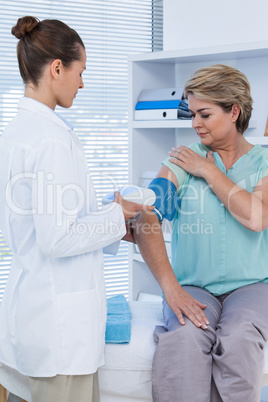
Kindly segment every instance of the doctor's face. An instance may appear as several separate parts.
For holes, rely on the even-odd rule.
[[[85,51],[81,46],[81,58],[77,61],[73,61],[70,67],[66,68],[63,67],[62,72],[61,83],[58,89],[57,100],[57,105],[62,107],[67,108],[71,107],[79,89],[83,89],[84,85],[82,77],[82,74],[86,68],[86,55]]]

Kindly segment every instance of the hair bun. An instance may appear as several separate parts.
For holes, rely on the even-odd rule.
[[[37,18],[30,16],[27,16],[20,18],[17,20],[17,24],[12,28],[11,32],[16,38],[20,39],[24,37],[28,34],[39,24],[39,20]]]

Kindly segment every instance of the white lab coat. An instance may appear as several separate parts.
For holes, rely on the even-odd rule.
[[[32,99],[24,97],[19,102],[17,115],[5,130],[0,141],[0,228],[13,252],[12,266],[0,310],[0,361],[25,375],[43,377],[58,375],[80,375],[94,373],[104,362],[104,353],[106,310],[106,303],[103,267],[103,248],[122,238],[125,233],[125,224],[122,209],[118,204],[113,203],[97,212],[96,198],[83,149],[78,139],[69,126],[52,110],[43,104]]]

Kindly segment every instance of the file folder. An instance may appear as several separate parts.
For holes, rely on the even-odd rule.
[[[157,101],[166,100],[178,100],[182,99],[183,93],[183,88],[181,87],[174,87],[170,88],[163,88],[145,89],[141,91],[138,101],[152,101],[159,100]]]
[[[155,109],[135,110],[135,120],[169,120],[186,119],[190,119],[189,115],[190,113],[177,108],[173,108],[175,109]]]
[[[188,110],[180,108],[178,110],[178,116],[179,120],[181,118],[188,119],[192,119],[192,115],[190,111],[187,109]]]
[[[172,100],[152,101],[138,101],[135,108],[136,110],[155,109],[167,109],[182,108],[188,111],[188,108],[186,103],[180,99],[178,100]]]

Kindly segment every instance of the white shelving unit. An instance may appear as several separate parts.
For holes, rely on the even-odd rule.
[[[155,120],[145,121],[139,120],[141,121],[135,120],[133,122],[133,128],[183,128],[192,129],[192,124],[191,120],[166,120],[162,119],[164,120]],[[257,122],[253,120],[251,120],[249,125],[249,129],[257,128]],[[261,140],[265,140],[265,137],[261,139]]]
[[[268,146],[268,137],[263,137],[268,113],[268,104],[266,92],[268,85],[268,42],[254,42],[247,44],[239,44],[226,46],[151,53],[129,56],[129,63],[129,182],[133,184],[141,184],[140,179],[145,171],[158,171],[164,158],[168,156],[168,151],[175,145],[188,145],[199,140],[191,126],[191,121],[179,120],[134,121],[135,104],[142,89],[149,88],[183,87],[185,82],[197,68],[218,63],[230,65],[237,68],[246,74],[251,84],[251,90],[254,103],[254,108],[249,127],[245,134],[249,142]],[[134,245],[130,245],[129,256],[129,271],[130,299],[136,300],[140,292],[158,294],[162,293],[160,288],[135,248]],[[165,241],[170,242],[169,234]]]

